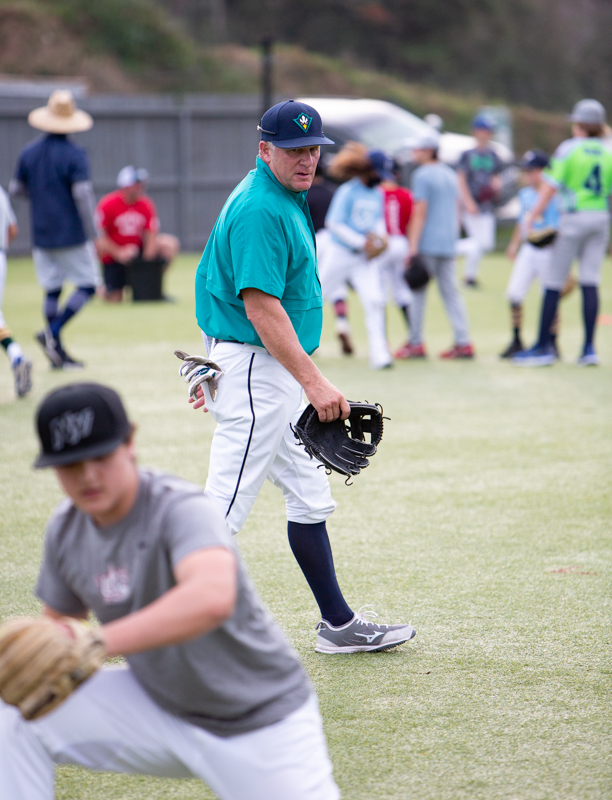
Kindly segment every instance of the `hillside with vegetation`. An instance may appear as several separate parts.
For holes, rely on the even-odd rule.
[[[259,17],[246,1],[197,0],[103,0],[0,0],[0,74],[35,76],[78,76],[86,79],[92,92],[132,93],[139,92],[203,92],[258,93],[260,81],[259,33],[266,30],[266,19],[270,19],[271,0],[262,0]],[[508,102],[507,93],[479,90],[477,82],[466,80],[462,90],[450,87],[441,74],[434,83],[431,75],[401,67],[399,61],[390,63],[370,50],[360,58],[349,46],[324,47],[338,2],[328,0],[328,15],[319,19],[321,34],[310,50],[288,32],[283,43],[282,30],[271,30],[279,39],[274,51],[274,91],[281,96],[324,94],[331,95],[359,95],[389,100],[421,116],[432,111],[442,115],[448,129],[467,132],[473,112],[484,103]],[[537,110],[521,102],[512,104],[517,151],[536,145],[550,150],[566,134],[567,126],[563,114]],[[374,40],[377,30],[375,9],[389,4],[345,2],[346,16],[367,5]],[[298,15],[295,25],[309,45],[308,26],[300,28]],[[295,4],[274,0],[277,10],[287,6],[287,16]],[[349,27],[345,20],[358,46],[360,26]],[[467,0],[459,0],[446,6],[470,5]],[[418,7],[420,2],[396,5]],[[414,59],[416,50],[406,46]],[[428,49],[430,61],[436,49]],[[452,54],[443,50],[444,60]],[[452,20],[445,21],[445,31]],[[457,67],[463,64],[458,55]]]

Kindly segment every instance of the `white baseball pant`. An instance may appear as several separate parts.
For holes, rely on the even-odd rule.
[[[346,298],[347,284],[351,285],[357,294],[363,307],[366,329],[368,337],[370,365],[374,370],[389,365],[392,361],[386,338],[385,313],[386,302],[376,259],[367,259],[364,253],[352,251],[332,240],[325,248],[325,256],[320,263],[320,276],[324,300],[331,302]]]
[[[3,298],[7,274],[7,264],[6,253],[2,250],[0,250],[0,331],[6,328],[6,322],[2,310]]]
[[[206,406],[217,423],[212,442],[206,491],[216,498],[230,528],[234,534],[242,528],[266,478],[283,491],[288,521],[311,524],[326,520],[336,507],[326,474],[296,440],[289,424],[296,423],[304,407],[301,386],[289,372],[262,347],[226,342],[215,342],[209,356],[223,369],[215,401],[211,399],[207,384],[205,388]]]
[[[476,214],[471,214],[464,212],[462,219],[463,226],[468,237],[476,240],[480,249],[480,253],[478,257],[466,258],[464,270],[464,278],[471,281],[477,277],[480,262],[483,254],[491,251],[495,248],[496,220],[494,213],[490,211],[488,212],[480,212]]]
[[[476,239],[468,237],[464,237],[457,240],[455,247],[455,256],[464,258],[464,279],[474,279],[478,272],[478,267],[483,254],[481,247]]]
[[[60,706],[40,720],[25,722],[15,707],[0,702],[0,797],[4,800],[52,800],[54,796],[54,764],[75,764],[94,770],[172,778],[200,778],[223,800],[337,800],[340,795],[333,778],[315,695],[300,708],[278,723],[247,733],[231,737],[218,737],[165,711],[146,694],[128,668],[108,668],[99,671]]]
[[[412,293],[404,278],[409,252],[409,244],[407,238],[401,235],[393,235],[388,237],[388,245],[381,255],[374,260],[379,271],[383,289],[387,297],[390,295],[397,306],[403,308],[410,305]]]
[[[542,283],[550,262],[552,251],[551,247],[538,248],[526,241],[520,247],[513,265],[512,271],[506,291],[506,297],[513,306],[522,304],[534,280],[538,279]]]

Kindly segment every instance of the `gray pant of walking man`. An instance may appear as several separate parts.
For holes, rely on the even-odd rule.
[[[427,255],[422,254],[431,277],[437,280],[440,294],[454,334],[455,344],[459,346],[467,346],[470,342],[468,319],[464,301],[459,291],[454,258],[450,257]],[[421,289],[413,292],[413,298],[410,309],[411,334],[410,345],[420,345],[424,341],[422,335],[427,293],[427,285]]]

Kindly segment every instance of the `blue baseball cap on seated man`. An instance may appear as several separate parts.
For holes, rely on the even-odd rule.
[[[322,129],[322,122],[319,113],[312,107],[306,104],[292,100],[288,100],[275,105],[264,114],[258,127],[261,137],[261,141],[270,141],[278,147],[284,149],[322,145],[331,145],[335,143],[325,136]]]

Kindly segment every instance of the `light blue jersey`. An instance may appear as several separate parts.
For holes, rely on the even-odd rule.
[[[359,178],[355,177],[339,187],[333,197],[326,218],[325,226],[332,231],[332,237],[337,243],[347,246],[347,242],[334,233],[334,226],[346,226],[356,233],[364,236],[384,223],[384,203],[382,194],[379,189],[367,187]]]
[[[554,195],[540,217],[533,221],[533,228],[537,230],[550,227],[558,229],[560,212],[557,196]],[[518,194],[521,209],[519,220],[522,225],[527,214],[535,205],[539,195],[537,190],[529,185],[521,189]]]

